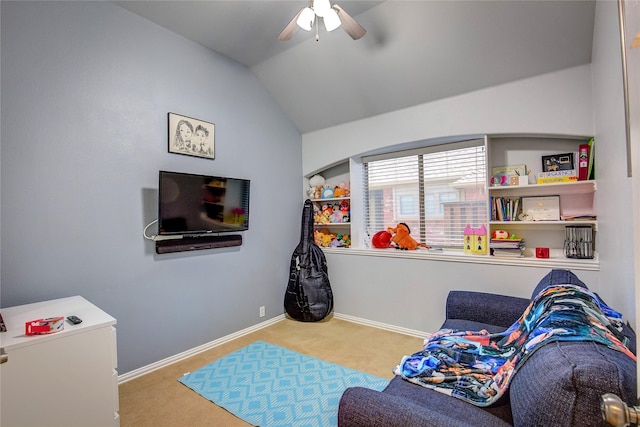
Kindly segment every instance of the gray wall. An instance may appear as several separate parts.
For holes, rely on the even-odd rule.
[[[596,16],[594,34],[592,64],[596,152],[596,174],[598,189],[596,201],[598,212],[598,241],[601,264],[600,276],[603,295],[607,293],[615,292],[615,296],[607,298],[607,302],[633,320],[638,315],[635,310],[634,260],[639,260],[640,254],[634,254],[632,233],[633,219],[631,206],[632,200],[632,180],[627,175],[627,160],[621,61],[620,36],[618,19],[617,2],[598,1],[596,5]],[[638,79],[636,74],[628,77]]]
[[[599,220],[597,249],[600,257],[600,271],[575,270],[576,274],[633,324],[637,316],[634,303],[634,259],[638,259],[631,240],[632,216],[629,210],[619,208],[631,202],[631,180],[626,177],[620,52],[616,2],[599,1],[596,10],[593,63],[490,88],[309,133],[303,135],[303,175],[308,176],[330,165],[371,150],[433,138],[488,133],[526,133],[596,135],[596,176],[598,183],[596,201]],[[441,324],[444,314],[443,302],[449,289],[469,289],[528,297],[536,282],[548,272],[548,268],[469,264],[409,259],[383,258],[353,251],[349,254],[331,253],[328,257],[330,277],[335,297],[335,309],[339,313],[420,331],[432,331]]]
[[[589,135],[594,133],[591,97],[591,73],[589,64],[514,82],[342,125],[303,135],[303,174],[308,175],[320,168],[319,158],[329,165],[341,160],[339,156],[358,157],[360,153],[380,149],[388,145],[405,145],[415,141],[485,133],[506,134],[559,134]],[[366,251],[352,251],[350,253],[335,251],[327,256],[331,281],[335,299],[335,309],[337,313],[419,331],[434,331],[440,326],[444,317],[444,302],[450,289],[468,289],[530,298],[534,285],[551,269],[546,267],[448,262],[419,259],[384,258]],[[614,307],[620,309],[624,296],[618,287],[600,287],[600,272],[575,269],[575,273]],[[361,244],[352,228],[352,239]],[[356,203],[352,184],[352,207]],[[357,227],[355,218],[351,227]]]
[[[1,21],[1,203],[1,307],[80,294],[118,319],[119,373],[125,373],[245,328],[283,313],[282,302],[288,276],[289,257],[299,238],[300,210],[301,136],[249,70],[108,2],[2,2]],[[250,228],[241,247],[156,256],[154,243],[143,238],[142,229],[157,217],[158,172],[162,169],[251,179]],[[215,123],[216,160],[210,160],[167,153],[167,116],[168,111]],[[267,316],[260,320],[258,307],[265,305]]]

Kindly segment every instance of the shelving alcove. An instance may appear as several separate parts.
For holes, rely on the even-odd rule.
[[[501,228],[526,239],[525,258],[500,258],[489,255],[467,255],[452,253],[439,254],[385,252],[387,256],[441,258],[450,261],[532,266],[541,266],[557,268],[583,268],[589,270],[599,270],[599,263],[596,245],[597,220],[571,221],[566,220],[552,221],[491,221],[491,198],[501,197],[559,196],[561,212],[563,206],[569,205],[581,207],[596,214],[594,200],[597,189],[597,181],[593,180],[551,184],[535,184],[535,178],[542,169],[542,156],[558,153],[577,153],[580,145],[588,142],[592,137],[584,135],[553,135],[529,133],[531,134],[496,134],[474,135],[473,138],[483,138],[486,152],[487,187],[486,200],[489,214],[486,225],[490,233]],[[566,226],[591,226],[593,231],[594,259],[566,258],[563,250]],[[492,167],[525,164],[530,172],[529,185],[496,187],[490,185]],[[326,179],[328,185],[333,185],[339,181],[361,182],[360,159],[351,158],[339,164],[317,172]],[[369,250],[363,242],[363,231],[359,230],[362,221],[352,215],[349,223],[335,224],[316,224],[316,229],[327,228],[334,233],[351,233],[355,243],[350,249],[350,253],[380,255],[381,251]],[[360,212],[359,206],[352,206],[361,202],[361,189],[351,188],[350,200],[352,212]],[[535,247],[545,247],[550,249],[550,257],[546,259],[535,258]],[[313,203],[319,205],[333,201],[333,199],[312,199]],[[447,141],[458,142],[457,138],[448,138]],[[460,137],[461,141],[471,137]],[[307,180],[314,174],[309,174]],[[423,141],[428,145],[430,141]]]
[[[336,236],[349,236],[348,241],[350,246],[351,226],[351,199],[349,191],[345,197],[313,198],[310,199],[314,206],[314,212],[323,212],[323,206],[329,206],[333,212],[346,204],[346,212],[339,212],[325,220],[319,220],[318,216],[314,215],[314,230],[319,231],[327,231]],[[325,188],[333,188],[345,185],[350,189],[350,170],[348,162],[342,162],[318,173],[325,179]],[[344,249],[344,247],[339,247],[339,249]]]
[[[526,220],[502,221],[489,220],[490,234],[501,228],[526,240],[525,259],[529,262],[550,262],[582,265],[587,268],[599,268],[599,262],[595,246],[597,227],[597,219],[581,220],[572,220],[564,219],[569,210],[587,213],[596,218],[594,199],[597,188],[597,180],[588,180],[547,184],[536,184],[535,178],[542,169],[542,156],[559,153],[577,153],[579,146],[588,142],[591,137],[580,136],[517,135],[519,136],[487,136],[487,163],[488,177],[487,190],[489,202],[489,212],[491,212],[491,200],[498,197],[507,198],[517,198],[541,196],[559,196],[561,219],[552,221],[530,221]],[[584,226],[591,227],[593,235],[594,255],[593,259],[566,258],[564,250],[565,232],[567,226]],[[492,167],[525,164],[530,173],[528,185],[500,186],[492,186],[490,180]],[[535,254],[535,247],[549,248],[550,259],[536,259]],[[512,259],[505,259],[505,263],[509,263]]]

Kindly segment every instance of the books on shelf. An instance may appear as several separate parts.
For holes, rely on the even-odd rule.
[[[545,177],[538,177],[537,180],[537,184],[551,184],[556,183],[573,182],[577,182],[578,180],[578,176],[574,175],[570,175],[572,176],[567,176]]]
[[[516,221],[520,210],[520,198],[491,197],[491,203],[492,213],[491,217],[492,221]]]
[[[580,144],[578,150],[574,153],[567,153],[547,155],[542,156],[542,173],[538,174],[537,184],[544,184],[570,182],[595,179],[594,172],[594,146],[595,142],[592,137],[588,143]]]
[[[578,181],[578,175],[576,169],[570,169],[566,170],[563,170],[544,172],[539,173],[537,179],[537,184],[544,184],[564,182],[571,182]]]
[[[518,258],[524,256],[525,244],[524,239],[520,238],[512,238],[508,239],[491,239],[489,244],[491,256],[500,257]]]
[[[589,144],[582,144],[579,146],[578,159],[578,180],[588,180],[588,174],[589,154],[590,148]]]
[[[589,154],[587,174],[587,180],[591,180],[595,179],[595,152],[594,150],[595,146],[595,142],[594,138],[591,138],[588,143],[589,149]]]

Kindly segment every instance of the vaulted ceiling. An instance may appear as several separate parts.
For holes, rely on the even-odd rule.
[[[290,41],[277,41],[278,34],[301,8],[308,4],[305,0],[295,1],[177,1],[145,0],[113,2],[128,10],[250,68],[301,132],[305,133],[476,90],[570,67],[590,63],[596,1],[578,0],[492,0],[367,1],[335,0],[368,31],[362,39],[354,41],[341,28],[329,33],[320,25],[318,42],[314,32],[298,30]]]

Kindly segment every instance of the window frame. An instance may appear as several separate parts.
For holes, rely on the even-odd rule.
[[[460,222],[445,222],[446,212],[445,214],[441,195],[454,192],[445,190],[451,189],[450,184],[453,177],[443,178],[441,184],[441,191],[430,194],[436,194],[438,199],[435,206],[440,206],[441,212],[428,217],[426,203],[430,186],[425,178],[425,156],[433,154],[475,148],[480,150],[482,156],[478,157],[478,152],[471,154],[469,158],[480,159],[482,163],[479,170],[474,170],[476,177],[473,184],[483,196],[469,201],[476,206],[480,204],[483,211],[475,219],[474,226],[484,224],[487,228],[489,224],[489,215],[487,179],[488,167],[487,139],[480,137],[431,145],[409,150],[404,150],[369,156],[362,156],[361,161],[363,170],[362,175],[362,204],[363,208],[362,219],[363,230],[368,237],[375,233],[371,228],[369,190],[369,164],[376,161],[408,158],[408,164],[417,164],[417,176],[419,207],[419,219],[412,221],[419,224],[419,229],[411,228],[412,237],[421,242],[448,249],[462,250],[463,244],[462,234],[452,236],[461,242],[451,244],[451,238],[446,237],[452,231],[444,231],[439,240],[429,241],[426,228],[429,221],[440,221],[443,230],[452,229],[460,226]],[[456,203],[465,202],[459,190],[456,199],[445,203]],[[395,215],[396,222],[403,222],[404,217]],[[393,211],[399,210],[394,196]],[[436,169],[430,168],[431,174],[438,173]],[[409,158],[414,156],[417,158],[417,162]],[[454,168],[444,168],[445,172]],[[414,179],[412,185],[416,184]],[[389,187],[395,190],[394,186]],[[460,221],[464,221],[463,217]]]

